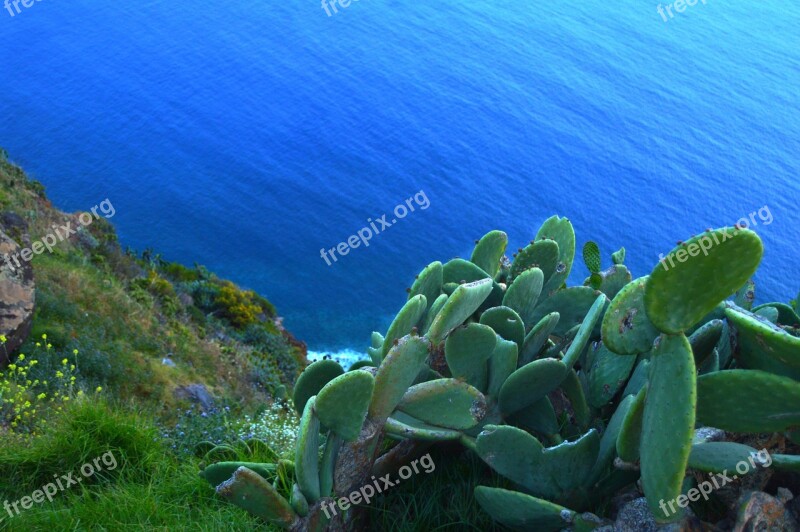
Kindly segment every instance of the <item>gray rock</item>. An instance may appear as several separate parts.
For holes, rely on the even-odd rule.
[[[679,521],[674,523],[659,525],[650,511],[645,498],[641,497],[627,503],[620,511],[616,521],[614,529],[618,532],[680,532],[699,531],[704,530],[703,524],[695,517],[690,509],[686,507],[686,517]]]
[[[726,432],[722,430],[711,427],[704,427],[696,430],[694,436],[693,442],[694,444],[710,442],[722,442],[726,440]]]
[[[174,396],[178,399],[189,400],[200,405],[201,409],[205,411],[211,410],[215,405],[213,397],[208,390],[203,384],[192,384],[190,385],[177,387],[174,391]]]

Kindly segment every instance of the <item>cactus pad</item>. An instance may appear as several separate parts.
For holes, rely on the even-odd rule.
[[[463,434],[459,431],[442,428],[427,424],[402,412],[396,411],[386,422],[385,426],[387,433],[404,438],[425,441],[439,441],[458,440]]]
[[[649,351],[659,332],[648,318],[644,308],[644,296],[648,277],[642,277],[630,283],[617,293],[604,317],[601,330],[604,345],[610,350],[619,355],[634,355]]]
[[[729,321],[737,329],[740,348],[739,353],[741,365],[748,368],[759,369],[794,378],[800,380],[800,338],[794,337],[778,327],[764,321],[753,314],[741,309],[730,308],[725,311]]]
[[[329,382],[316,396],[315,411],[321,423],[330,429],[346,441],[351,441],[358,438],[371,401],[374,383],[374,378],[371,373],[364,371],[347,372]]]
[[[692,469],[709,473],[722,473],[726,471],[735,471],[738,463],[744,461],[746,464],[750,455],[757,452],[754,448],[741,444],[733,442],[708,442],[693,445],[691,451],[688,466]]]
[[[333,489],[335,468],[339,450],[341,445],[342,439],[334,434],[329,432],[320,466],[320,489],[321,497],[327,497],[331,495]]]
[[[489,374],[488,384],[486,394],[495,398],[499,393],[507,378],[517,369],[518,355],[517,343],[503,339],[498,336],[494,352],[489,360],[488,370]]]
[[[544,281],[544,276],[542,270],[538,268],[532,268],[523,272],[511,283],[506,292],[503,299],[503,305],[512,309],[519,314],[527,328],[531,327],[536,323],[532,321],[536,304],[541,293]]]
[[[455,379],[439,379],[419,384],[409,388],[398,406],[399,410],[426,423],[445,428],[464,430],[475,426],[482,420],[486,413],[487,406],[484,396],[476,388]]]
[[[490,308],[482,313],[480,319],[480,323],[490,327],[499,335],[506,340],[514,341],[520,349],[523,344],[525,336],[525,327],[523,321],[515,311],[508,307],[501,306]]]
[[[443,279],[444,283],[454,283],[459,284],[477,281],[483,279],[492,277],[488,273],[472,262],[459,258],[454,258],[443,265]]]
[[[449,296],[443,293],[439,295],[431,305],[427,312],[420,330],[420,334],[427,334],[428,331],[431,325],[443,307]]]
[[[559,322],[560,316],[558,312],[552,312],[542,317],[526,336],[520,354],[520,365],[524,365],[538,357],[540,352]]]
[[[568,369],[564,363],[557,359],[547,358],[533,361],[512,373],[503,385],[499,393],[499,405],[504,414],[511,414],[536,402],[560,386],[566,376]]]
[[[464,381],[481,390],[485,390],[488,378],[488,367],[487,362],[494,352],[497,342],[497,335],[491,327],[475,323],[471,323],[456,329],[447,337],[445,344],[445,355],[447,363],[453,377]]]
[[[309,512],[309,507],[307,499],[304,496],[298,485],[295,483],[293,486],[291,494],[290,504],[300,517],[305,517]]]
[[[763,245],[756,233],[747,229],[723,228],[696,236],[674,250],[656,266],[647,282],[645,294],[645,307],[650,321],[660,330],[667,333],[678,333],[689,329],[721,302],[732,294],[752,276],[760,263],[763,252]],[[700,253],[702,243],[705,253]]]
[[[576,372],[572,369],[570,369],[560,387],[570,403],[575,421],[581,431],[587,430],[591,421],[591,414],[586,399],[583,386]]]
[[[484,486],[478,486],[475,490],[475,498],[483,509],[496,521],[513,529],[523,531],[555,532],[568,528],[572,523],[575,512],[545,500],[539,499],[523,493],[503,489]]]
[[[493,277],[497,274],[500,266],[500,262],[505,252],[508,241],[507,234],[501,231],[495,230],[489,232],[480,239],[475,247],[470,260],[479,267]]]
[[[489,425],[476,438],[476,451],[481,458],[499,474],[530,490],[536,486],[533,478],[540,464],[544,447],[535,437],[520,429],[506,425],[501,426]]]
[[[425,295],[417,295],[408,300],[398,313],[389,328],[382,347],[382,357],[386,356],[392,346],[394,341],[410,333],[419,323],[427,309],[427,301]]]
[[[573,266],[576,247],[576,239],[573,226],[567,217],[562,218],[558,216],[552,216],[545,221],[537,232],[536,241],[545,238],[554,240],[559,245],[559,255],[555,274],[549,277],[545,277],[546,283],[542,291],[547,295],[560,288],[569,276]]]
[[[594,351],[591,366],[588,373],[588,404],[594,408],[601,408],[610,402],[628,381],[636,361],[636,357],[616,354],[607,349],[603,343],[599,343],[591,347]]]
[[[623,420],[617,439],[616,445],[617,453],[621,460],[630,463],[638,462],[640,457],[640,449],[642,426],[647,387],[643,387],[636,396],[626,396],[628,397],[635,397]]]
[[[251,514],[266,521],[288,529],[297,521],[298,516],[287,501],[265,480],[261,476],[245,467],[240,467],[229,480],[220,485],[216,489],[217,494],[247,511]]]
[[[422,294],[426,299],[429,307],[441,293],[443,282],[443,267],[441,262],[435,261],[424,268],[416,278],[409,292],[408,300]]]
[[[659,521],[673,521],[681,517],[681,512],[668,516],[659,506],[659,501],[675,500],[681,493],[685,470],[691,449],[695,423],[696,394],[695,385],[696,380],[694,358],[687,338],[683,335],[663,335],[656,340],[651,359],[650,380],[646,398],[642,425],[641,458],[642,485],[651,511]]]
[[[212,487],[216,487],[232,477],[233,473],[241,467],[245,467],[259,475],[266,480],[270,480],[275,477],[277,466],[270,464],[243,462],[220,462],[208,466],[200,472],[200,476],[210,483]]]
[[[723,330],[723,321],[718,319],[713,319],[700,327],[688,338],[695,358],[695,362],[698,366],[712,354],[721,337]]]
[[[611,299],[615,297],[620,290],[631,282],[632,276],[626,266],[615,264],[606,270],[599,273],[597,279],[597,283],[589,283],[592,287],[597,289],[604,293]]]
[[[532,319],[535,323],[551,312],[558,312],[560,316],[558,323],[552,333],[561,336],[574,327],[581,324],[589,310],[595,302],[600,292],[585,286],[575,286],[559,290],[545,300],[538,304]]]
[[[424,337],[407,336],[401,339],[389,352],[379,368],[375,378],[373,397],[369,409],[369,417],[382,422],[392,413],[408,389],[416,379],[423,367],[428,354],[429,344]]]
[[[513,281],[525,271],[535,267],[541,269],[546,283],[556,271],[559,260],[559,246],[554,240],[546,239],[542,239],[528,245],[519,252],[512,263],[510,273]]]
[[[295,452],[295,478],[307,500],[313,504],[320,498],[319,473],[319,436],[320,422],[314,411],[315,396],[309,399],[306,404],[300,421]]]
[[[509,423],[513,425],[524,429],[528,431],[542,434],[550,438],[558,434],[559,430],[559,425],[554,408],[548,398],[544,397],[535,403],[514,413],[509,419]]]
[[[599,273],[601,269],[601,256],[599,247],[597,243],[593,241],[589,241],[584,244],[582,250],[583,260],[590,273]]]
[[[752,433],[769,432],[781,432],[800,427],[800,383],[790,378],[756,370],[744,370],[739,369],[721,371],[701,376],[697,380],[697,391],[698,397],[697,418],[700,423],[732,432]]]
[[[298,378],[294,388],[293,401],[296,409],[299,414],[303,413],[306,403],[310,397],[314,396],[329,382],[335,378],[345,373],[343,368],[336,362],[332,360],[320,360],[309,365]]]
[[[434,345],[439,344],[454,329],[461,324],[475,312],[486,299],[492,291],[493,283],[490,278],[478,281],[460,285],[447,300],[431,325],[426,335]]]
[[[590,483],[593,484],[599,480],[610,468],[616,455],[616,450],[618,438],[622,430],[627,415],[636,399],[632,396],[626,396],[620,403],[611,418],[601,438],[597,460],[593,466]]]
[[[584,350],[596,325],[599,321],[608,301],[607,297],[601,293],[596,298],[592,306],[588,311],[569,348],[563,359],[564,364],[569,368],[573,367]]]

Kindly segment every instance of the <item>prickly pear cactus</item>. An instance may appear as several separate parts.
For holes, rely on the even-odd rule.
[[[375,474],[436,443],[462,444],[509,482],[508,489],[477,485],[473,494],[480,507],[499,523],[517,530],[592,530],[605,522],[584,512],[604,507],[618,491],[640,485],[655,517],[662,522],[677,521],[681,513],[667,513],[659,502],[679,497],[689,470],[712,472],[728,469],[753,450],[738,443],[694,441],[696,425],[707,425],[733,432],[779,432],[796,439],[800,433],[800,319],[797,307],[774,302],[754,307],[751,278],[762,256],[761,240],[752,231],[725,228],[700,234],[674,250],[646,276],[632,280],[623,248],[612,255],[613,266],[602,272],[598,245],[588,241],[582,254],[591,276],[583,286],[565,286],[575,259],[575,233],[568,219],[555,216],[546,220],[532,241],[507,259],[508,235],[493,230],[477,241],[469,260],[433,261],[421,271],[387,332],[374,332],[367,348],[368,359],[347,370],[331,360],[312,363],[294,384],[294,404],[302,415],[294,461],[269,464],[223,461],[207,466],[202,475],[226,499],[273,524],[292,530],[343,530],[354,527],[358,508],[329,517],[322,508],[366,483]],[[795,455],[775,454],[775,467],[797,472],[800,462]]]

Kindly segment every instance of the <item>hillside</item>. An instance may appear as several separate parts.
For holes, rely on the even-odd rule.
[[[128,457],[116,473],[100,481],[117,483],[114,496],[131,499],[110,504],[99,498],[78,497],[79,489],[52,504],[69,504],[68,522],[79,523],[81,512],[88,512],[97,523],[138,522],[141,516],[124,518],[128,506],[157,501],[153,479],[163,476],[164,469],[178,471],[163,489],[183,489],[190,502],[211,504],[215,518],[225,519],[226,510],[214,510],[213,491],[200,483],[194,448],[199,442],[230,443],[249,433],[265,437],[270,428],[293,423],[293,415],[279,403],[307,363],[305,345],[283,329],[278,311],[266,298],[218,277],[201,266],[187,267],[166,261],[150,249],[138,254],[121,246],[113,227],[114,206],[108,199],[84,212],[66,213],[53,206],[40,182],[30,179],[0,152],[0,436],[4,443],[0,452],[0,497],[12,501],[31,493],[54,475],[63,474],[106,452]],[[25,523],[11,512],[0,514],[0,527],[29,529],[32,522],[62,521],[55,510],[38,505],[25,511]],[[148,524],[170,526],[172,515],[150,514]],[[181,524],[192,516],[174,515]],[[126,492],[126,481],[140,493]],[[35,293],[35,311],[30,313]]]

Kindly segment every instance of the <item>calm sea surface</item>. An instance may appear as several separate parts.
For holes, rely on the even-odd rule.
[[[800,146],[800,4],[782,0],[756,4],[739,0],[701,2],[664,23],[654,4],[630,0],[611,2],[438,1],[359,0],[330,18],[316,1],[258,2],[181,1],[105,2],[44,0],[14,16],[0,10],[0,143],[15,161],[47,186],[51,200],[66,210],[86,209],[109,197],[118,212],[114,218],[124,245],[159,250],[167,259],[201,265],[263,293],[277,304],[289,327],[315,351],[364,351],[372,329],[383,330],[402,303],[415,274],[430,261],[469,255],[474,240],[495,227],[508,232],[513,250],[532,238],[542,220],[556,212],[573,220],[580,245],[592,238],[606,255],[625,245],[634,276],[645,275],[676,242],[707,227],[726,225],[767,205],[773,223],[755,226],[767,248],[757,279],[759,300],[789,300],[800,290],[798,153]],[[333,247],[379,217],[422,190],[430,202],[328,267],[319,250]],[[579,263],[570,281],[580,284],[587,273]]]

